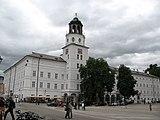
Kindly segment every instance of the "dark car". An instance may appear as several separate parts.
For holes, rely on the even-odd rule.
[[[47,106],[52,106],[57,107],[58,106],[58,102],[52,101],[50,102],[49,103],[48,101]],[[61,106],[61,102],[59,102],[59,106]]]
[[[53,101],[49,102],[48,101],[47,106],[57,106],[57,103]]]

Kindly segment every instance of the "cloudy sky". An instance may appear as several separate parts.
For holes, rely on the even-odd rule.
[[[74,18],[74,14],[78,12],[78,17],[82,22],[84,26],[84,33],[86,37],[86,46],[90,47],[89,51],[89,55],[96,58],[101,57],[105,59],[110,66],[118,67],[120,64],[124,64],[132,69],[145,69],[151,64],[155,64],[156,62],[160,66],[160,0],[0,0],[0,54],[3,58],[0,68],[1,72],[8,68],[18,60],[19,60],[24,56],[31,53],[33,51],[56,56],[59,56],[62,52],[61,48],[65,45],[65,35],[68,30],[68,23]]]

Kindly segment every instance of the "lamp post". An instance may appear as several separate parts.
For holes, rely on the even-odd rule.
[[[3,60],[1,56],[0,57],[0,65],[2,61]]]

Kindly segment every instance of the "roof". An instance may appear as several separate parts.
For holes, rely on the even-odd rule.
[[[132,74],[139,75],[141,75],[149,77],[160,78],[154,75],[142,72],[136,71],[132,71]]]
[[[140,75],[154,78],[160,78],[156,76],[151,74],[146,73],[133,70],[131,70],[132,76],[133,74],[136,75]],[[118,72],[118,68],[112,67],[110,66],[111,69],[116,71],[117,72]]]
[[[22,58],[17,62],[10,67],[4,71],[4,73],[8,71],[10,69],[15,66],[19,63],[24,60],[28,57],[31,57],[45,59],[59,62],[67,62],[60,57],[48,55],[39,53],[32,52],[32,54],[27,55]]]
[[[76,17],[74,17],[72,21],[70,21],[69,25],[74,24],[78,24],[82,26],[83,26],[80,20]]]
[[[38,58],[51,60],[61,62],[67,62],[60,57],[54,56],[53,56],[45,54],[38,53],[32,52],[32,54],[26,56],[34,57]]]

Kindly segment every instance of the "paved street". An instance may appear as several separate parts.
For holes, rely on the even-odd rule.
[[[160,120],[160,104],[153,104],[153,111],[149,111],[149,108],[147,104],[145,105],[141,104],[143,105],[138,104],[140,105],[128,105],[127,108],[123,106],[105,106],[97,107],[93,106],[89,107],[86,107],[86,111],[78,110],[73,110],[73,119],[76,120]],[[16,110],[19,109],[20,109],[23,111],[32,111],[37,113],[43,116],[46,116],[46,120],[64,120],[64,116],[65,112],[64,113],[64,108],[54,107],[49,107],[44,104],[37,105],[28,103],[23,103],[22,107],[17,104]],[[8,115],[8,120],[10,120],[10,115]]]

